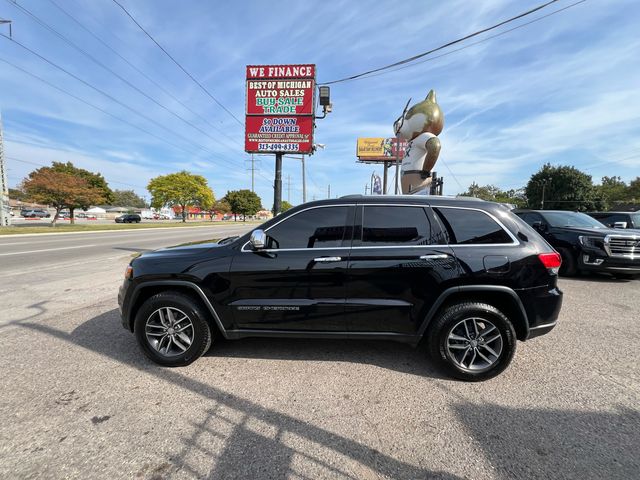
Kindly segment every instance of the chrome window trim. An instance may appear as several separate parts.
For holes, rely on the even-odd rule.
[[[357,205],[354,203],[347,204],[339,204],[319,205],[306,208],[296,212],[291,215],[286,217],[275,223],[266,229],[265,232],[269,231],[271,228],[275,227],[285,221],[290,219],[303,212],[310,210],[322,208],[335,207],[354,207]],[[317,250],[315,251],[323,250],[340,249],[351,248],[349,247],[325,247],[321,248],[311,248],[313,249],[305,248],[283,249],[264,249],[259,251],[268,252],[298,251],[307,250]],[[245,247],[251,242],[247,241],[241,248],[241,252],[245,252],[252,253],[253,249],[245,250]]]
[[[469,207],[449,206],[434,206],[431,208],[442,208],[466,210],[478,211],[488,216],[502,228],[514,242],[508,243],[497,243],[487,244],[483,243],[461,244],[449,243],[448,245],[453,248],[466,247],[491,247],[498,246],[502,247],[513,246],[519,246],[521,243],[501,221],[496,216],[489,212],[481,209]]]
[[[334,204],[309,207],[299,211],[290,216],[283,219],[267,228],[265,232],[300,213],[314,209],[332,207],[356,207],[379,206],[402,207],[435,208],[445,208],[478,211],[488,216],[500,226],[509,236],[514,241],[511,243],[502,243],[484,244],[480,243],[470,244],[452,244],[414,245],[374,246],[330,247],[314,248],[268,249],[260,250],[266,252],[279,252],[302,251],[340,250],[349,249],[354,250],[377,249],[396,249],[419,248],[442,248],[449,247],[453,248],[468,247],[515,247],[520,245],[521,243],[501,221],[496,216],[491,213],[481,209],[469,207],[449,206],[433,206],[427,203],[422,204],[388,203],[351,203],[347,204]],[[241,247],[241,252],[252,253],[253,250],[244,249],[249,243],[248,241]]]

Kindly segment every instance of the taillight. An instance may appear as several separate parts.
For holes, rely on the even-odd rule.
[[[133,267],[130,265],[129,264],[126,268],[124,276],[125,279],[131,279],[133,275]]]
[[[559,253],[555,252],[550,252],[548,253],[543,253],[538,255],[538,257],[544,266],[553,274],[557,274],[562,263],[562,259]]]

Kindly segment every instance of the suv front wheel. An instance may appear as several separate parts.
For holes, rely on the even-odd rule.
[[[515,353],[516,347],[515,331],[512,324],[506,316],[496,308],[490,305],[476,302],[466,302],[452,305],[446,308],[430,327],[427,340],[429,352],[432,358],[442,369],[455,378],[470,381],[481,381],[495,377],[507,368]]]
[[[135,315],[134,331],[138,342],[145,355],[158,364],[171,367],[188,365],[208,351],[212,342],[211,330],[205,313],[196,300],[182,293],[166,291],[155,295],[146,300]]]

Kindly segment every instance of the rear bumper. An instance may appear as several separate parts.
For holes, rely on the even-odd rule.
[[[545,334],[549,332],[556,326],[563,300],[563,293],[558,287],[545,286],[516,291],[524,307],[527,314],[528,324],[528,332],[525,339],[531,339]]]

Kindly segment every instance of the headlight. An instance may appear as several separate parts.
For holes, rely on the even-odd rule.
[[[599,237],[579,236],[579,241],[583,246],[593,248],[604,250],[604,239]]]

